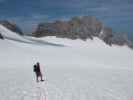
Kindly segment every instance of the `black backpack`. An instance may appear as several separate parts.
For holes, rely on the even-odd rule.
[[[33,67],[33,71],[36,72],[37,66],[35,64]]]

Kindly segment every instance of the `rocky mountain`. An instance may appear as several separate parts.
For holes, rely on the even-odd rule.
[[[81,16],[79,17],[74,17],[68,21],[57,21],[49,23],[40,23],[37,28],[35,32],[32,33],[33,36],[37,37],[50,36],[54,36],[58,37],[74,39],[79,39],[77,38],[84,40],[89,39],[87,38],[93,39],[93,37],[97,37],[101,39],[107,44],[111,46],[112,44],[119,45],[121,46],[126,45],[132,48],[133,46],[133,42],[130,41],[125,34],[123,35],[122,33],[121,35],[115,34],[111,28],[106,26],[100,21],[95,18],[97,17],[91,16]]]
[[[126,34],[122,33],[121,34],[119,33],[115,33],[117,34],[113,36],[112,40],[112,44],[120,45],[121,46],[126,45],[130,47],[131,48],[133,48],[133,42],[129,40],[127,34],[125,33]]]
[[[37,29],[36,32],[33,33],[33,36],[39,37],[46,36],[51,36],[64,37],[68,38],[75,39],[79,38],[85,40],[88,38],[93,39],[93,36],[98,36],[98,32],[99,34],[102,27],[102,23],[98,21],[95,17],[91,16],[84,16],[82,17],[74,17],[69,21],[58,21],[51,23],[43,23],[39,24]]]
[[[18,33],[20,35],[24,35],[22,31],[15,23],[7,21],[8,20],[2,20],[1,22],[0,20],[0,24],[1,24],[12,31]]]

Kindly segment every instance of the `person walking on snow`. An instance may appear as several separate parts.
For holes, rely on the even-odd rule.
[[[34,66],[34,71],[36,75],[36,81],[39,82],[39,79],[38,78],[40,77],[42,82],[43,81],[44,81],[42,77],[42,74],[40,68],[40,63],[38,61]]]

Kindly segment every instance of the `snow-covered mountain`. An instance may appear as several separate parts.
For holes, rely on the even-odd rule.
[[[3,37],[4,38],[9,40],[18,41],[25,42],[29,42],[29,41],[23,38],[23,37],[16,33],[8,29],[2,25],[0,25],[0,32]]]
[[[8,29],[13,31],[14,32],[18,32],[16,33],[20,35],[24,35],[24,34],[21,29],[20,29],[16,23],[6,20],[0,20],[0,24],[7,28]]]
[[[125,33],[118,33],[114,32],[112,28],[110,27],[109,27],[100,21],[94,16],[75,16],[77,17],[73,17],[68,20],[61,20],[50,22],[42,22],[38,25],[36,30],[32,34],[33,36],[38,37],[54,36],[62,38],[66,38],[75,40],[76,39],[80,39],[86,41],[88,39],[92,39],[96,37],[102,40],[107,44],[111,46],[112,45],[117,45],[122,46],[126,45],[131,48],[133,48],[133,41],[130,40],[128,35]]]
[[[132,76],[133,78],[133,65],[132,61],[133,57],[133,51],[126,46],[121,47],[113,45],[112,47],[105,44],[101,39],[95,38],[92,40],[83,41],[78,39],[76,40],[64,39],[53,37],[38,38],[28,37],[23,37],[18,35],[4,27],[5,26],[0,25],[0,31],[1,35],[6,39],[0,41],[0,62],[1,60],[0,67],[0,96],[1,100],[61,100],[132,100],[133,96],[133,86],[132,88],[133,81]],[[42,69],[43,74],[46,81],[42,83],[35,83],[35,77],[32,66],[38,61],[41,63]]]

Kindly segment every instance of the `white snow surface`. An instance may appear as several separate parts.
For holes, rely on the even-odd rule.
[[[9,37],[4,40],[0,40],[0,96],[0,100],[132,100],[133,98],[133,85],[132,87],[133,81],[133,61],[132,63],[133,55],[133,50],[132,50],[125,46],[124,47],[114,46],[111,47],[107,45],[102,41],[95,37],[93,40],[81,41],[83,40],[74,40],[64,39],[53,37],[47,37],[38,39],[29,37],[22,37],[10,31],[1,25],[0,26],[0,33],[5,37]],[[33,71],[33,65],[38,61],[40,62],[42,71],[45,81],[43,82],[36,83],[35,77],[35,73]]]

